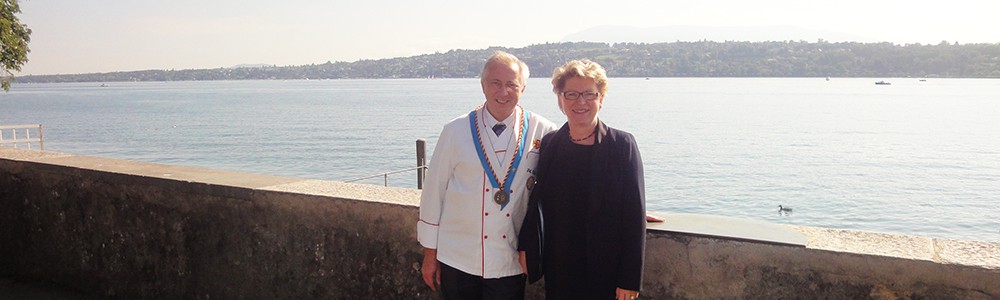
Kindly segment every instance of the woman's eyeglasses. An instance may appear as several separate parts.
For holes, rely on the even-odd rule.
[[[569,91],[565,91],[560,94],[567,100],[576,100],[582,97],[584,100],[591,101],[596,100],[600,95],[600,93],[594,92],[581,92]]]

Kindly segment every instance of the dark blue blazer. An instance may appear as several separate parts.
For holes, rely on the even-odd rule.
[[[642,161],[634,138],[630,133],[608,127],[602,121],[595,129],[595,140],[590,179],[590,191],[587,201],[587,216],[579,221],[587,229],[586,253],[588,260],[588,285],[595,286],[614,284],[618,287],[639,291],[641,286],[645,244],[645,200]],[[550,170],[551,163],[560,151],[558,140],[570,140],[568,124],[564,124],[559,130],[547,134],[542,141],[535,185],[530,195],[526,217],[519,234],[519,250],[526,251],[530,283],[542,279],[543,250],[545,243],[542,212],[539,208],[545,204],[545,199],[567,187],[556,187],[546,183],[551,176],[559,176],[560,170]]]

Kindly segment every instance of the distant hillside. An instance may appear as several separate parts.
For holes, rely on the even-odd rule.
[[[478,76],[484,59],[495,50],[504,50],[513,53],[528,63],[534,77],[548,77],[554,68],[571,59],[588,58],[604,65],[611,77],[927,77],[1000,78],[1000,44],[951,44],[944,42],[936,45],[848,42],[832,43],[821,40],[817,42],[791,41],[751,42],[723,42],[617,43],[613,44],[584,42],[548,43],[519,48],[492,48],[476,50],[452,50],[447,52],[399,58],[277,67],[251,67],[181,70],[156,70],[66,75],[42,75],[18,77],[16,81],[22,83],[57,82],[171,81],[194,80],[296,79],[386,78],[474,78]]]
[[[834,42],[852,41],[865,42],[878,42],[868,37],[826,30],[815,30],[792,26],[714,26],[680,25],[646,27],[605,25],[592,27],[566,36],[560,41],[565,42],[587,41],[594,42],[619,43],[626,42],[657,43],[681,41],[770,41],[793,40],[815,41],[821,39]]]

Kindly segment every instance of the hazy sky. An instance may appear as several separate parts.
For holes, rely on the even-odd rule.
[[[32,29],[29,58],[20,75],[58,74],[163,69],[214,68],[263,63],[281,66],[419,55],[458,49],[479,49],[491,46],[519,47],[548,42],[558,42],[568,35],[601,25],[649,27],[684,25],[715,26],[753,26],[786,25],[812,30],[825,30],[900,44],[913,43],[936,44],[944,40],[963,43],[1000,43],[1000,1],[978,0],[927,1],[867,0],[763,0],[577,1],[503,1],[295,0],[177,0],[163,1],[141,0],[21,0],[21,20]]]

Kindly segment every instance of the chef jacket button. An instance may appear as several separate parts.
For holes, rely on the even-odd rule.
[[[487,239],[488,237],[489,236],[484,236],[484,239]]]
[[[510,217],[510,216],[509,212],[507,215],[506,213],[506,217]]]
[[[489,192],[490,190],[488,188],[484,191]]]
[[[502,238],[506,239],[506,235],[503,235]]]
[[[487,212],[485,212],[485,216],[488,216],[490,214]]]

